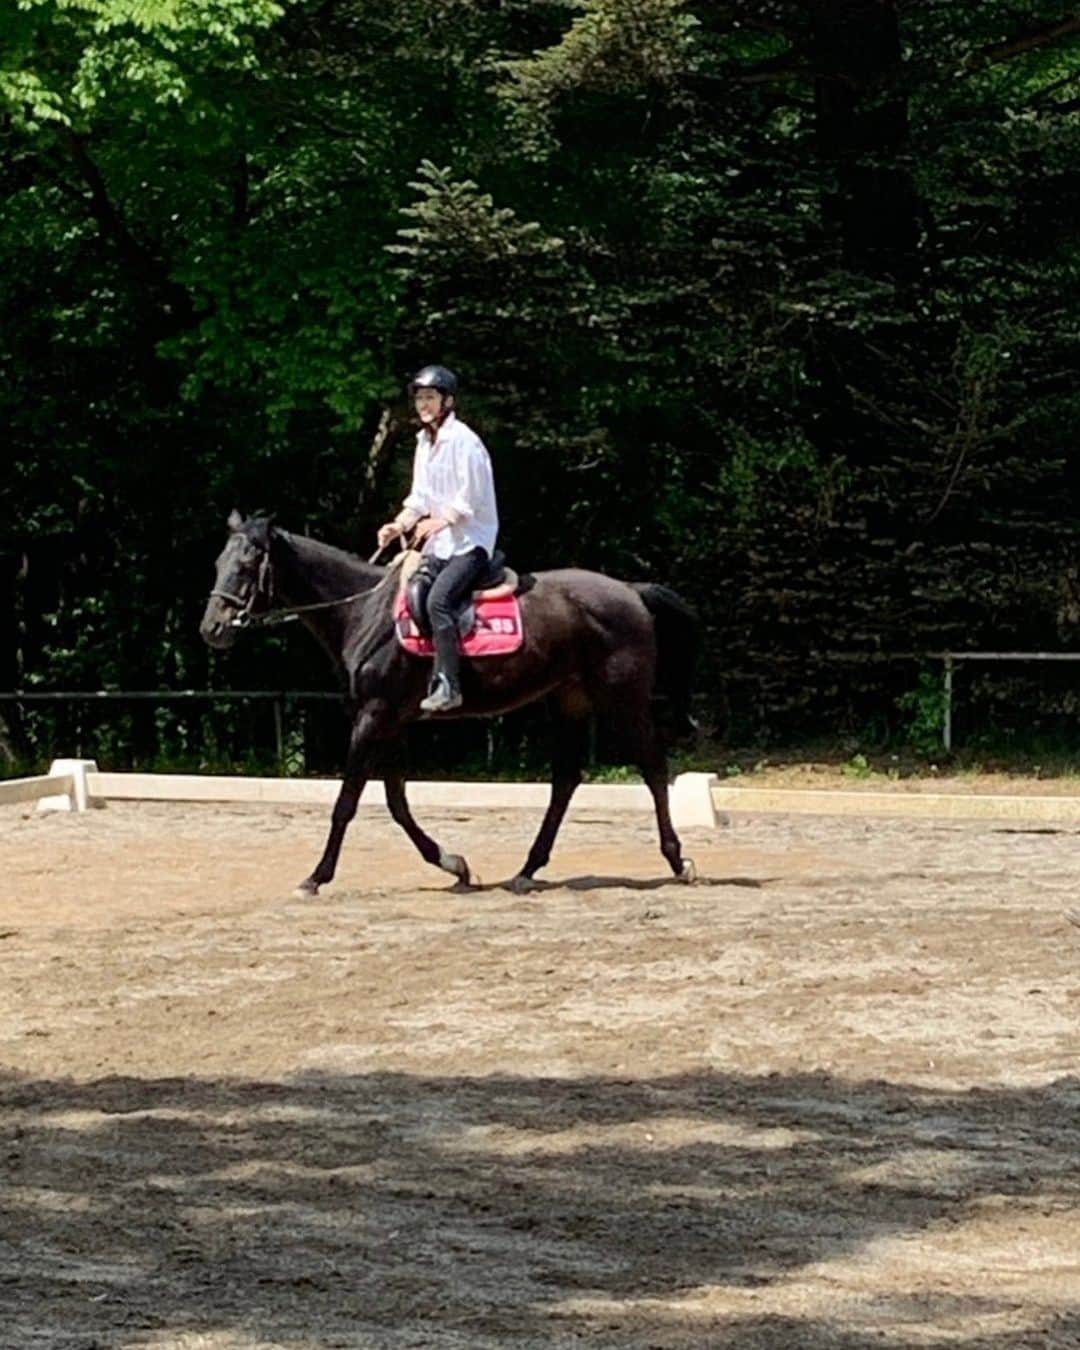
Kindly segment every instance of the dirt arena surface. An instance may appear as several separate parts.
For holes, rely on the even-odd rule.
[[[115,804],[79,818],[0,807],[0,1146],[4,1183],[0,1239],[0,1344],[3,1348],[253,1350],[341,1347],[596,1347],[848,1350],[863,1346],[1049,1350],[1080,1345],[1080,932],[1061,916],[1077,902],[1080,838],[1075,830],[951,822],[736,815],[729,829],[686,834],[704,881],[692,888],[667,882],[647,817],[571,817],[542,893],[522,899],[494,886],[462,895],[420,861],[389,820],[365,811],[346,842],[340,879],[313,903],[290,898],[322,847],[325,810]],[[421,813],[434,834],[494,883],[516,871],[537,822],[534,813]]]

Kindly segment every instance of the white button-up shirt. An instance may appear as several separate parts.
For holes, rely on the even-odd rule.
[[[426,541],[424,551],[440,558],[448,558],[468,552],[477,546],[483,547],[490,557],[493,553],[499,525],[492,469],[489,454],[479,436],[451,412],[442,423],[433,443],[423,428],[417,438],[411,489],[403,504],[401,518],[408,526],[424,515],[437,516],[449,522],[449,528],[440,531]]]

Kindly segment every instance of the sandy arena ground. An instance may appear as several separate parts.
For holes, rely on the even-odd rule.
[[[692,889],[666,882],[648,818],[571,818],[541,894],[521,899],[495,887],[455,895],[381,815],[364,813],[347,841],[339,881],[314,903],[289,898],[322,846],[324,810],[115,804],[81,818],[0,807],[0,1145],[4,1182],[0,1243],[0,1344],[3,1348],[253,1350],[341,1347],[597,1347],[846,1350],[868,1346],[1046,1350],[1080,1346],[1080,931],[1062,917],[1077,901],[1080,841],[1074,828],[785,816],[736,816],[729,829],[687,834],[704,881]],[[427,817],[432,832],[496,883],[521,861],[537,818],[510,812]]]

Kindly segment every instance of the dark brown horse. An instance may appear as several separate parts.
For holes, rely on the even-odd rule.
[[[520,596],[525,642],[515,654],[462,663],[463,708],[442,717],[491,716],[546,698],[554,717],[552,790],[549,807],[524,865],[511,884],[516,891],[530,890],[536,872],[548,862],[556,834],[582,774],[591,715],[599,714],[612,726],[626,762],[637,765],[654,798],[662,852],[676,878],[694,880],[693,864],[684,858],[669,813],[665,739],[689,725],[690,680],[698,643],[698,623],[692,610],[673,592],[662,586],[627,584],[590,571],[569,569],[536,573]],[[404,776],[396,750],[408,724],[422,718],[419,708],[430,677],[430,661],[404,652],[394,634],[393,607],[398,581],[397,569],[374,566],[329,545],[289,533],[261,517],[245,519],[234,511],[200,630],[205,641],[217,649],[230,647],[243,625],[292,610],[316,636],[344,678],[353,721],[344,775],[324,853],[298,893],[311,897],[334,876],[344,834],[356,811],[364,784],[376,768],[382,772],[389,811],[426,860],[469,884],[471,871],[462,857],[448,853],[418,827],[407,805]]]

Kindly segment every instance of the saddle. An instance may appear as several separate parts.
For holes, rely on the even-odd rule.
[[[457,616],[459,644],[464,655],[475,656],[506,654],[520,648],[523,637],[520,609],[516,597],[520,584],[519,575],[506,565],[504,554],[496,550],[469,603]],[[398,556],[401,575],[395,609],[395,624],[399,641],[409,651],[418,655],[433,655],[432,631],[427,611],[428,596],[436,574],[427,567],[425,557],[416,551],[410,550]]]

